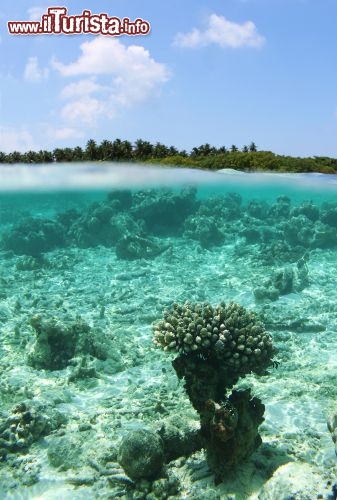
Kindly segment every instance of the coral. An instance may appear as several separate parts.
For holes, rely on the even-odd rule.
[[[169,462],[183,456],[188,456],[202,448],[199,430],[198,428],[189,428],[188,424],[183,419],[179,416],[170,417],[164,420],[160,429],[159,430],[159,434],[163,441],[164,449],[165,462]]]
[[[113,232],[110,226],[110,220],[117,213],[115,209],[105,202],[96,203],[91,205],[79,218],[74,219],[74,222],[70,226],[68,233],[68,238],[78,246],[83,248],[92,247],[99,245],[103,245],[109,247],[115,244],[115,241],[113,237]]]
[[[224,235],[217,225],[217,221],[215,217],[211,216],[206,216],[200,215],[198,216],[191,216],[187,218],[184,224],[184,237],[193,239],[199,241],[202,247],[206,248],[210,248],[213,246],[221,245],[224,241]]]
[[[290,213],[291,209],[291,201],[288,196],[282,195],[284,196],[279,196],[276,201],[276,203],[271,206],[268,213],[268,217],[270,217],[280,219],[285,218],[289,218]]]
[[[307,248],[310,247],[313,240],[314,234],[314,226],[312,222],[304,215],[298,215],[297,217],[292,217],[285,223],[283,227],[284,231],[284,238],[289,244],[293,246],[297,245],[301,245]]]
[[[122,214],[117,214],[113,217],[111,219],[109,223],[109,231],[111,235],[111,242],[117,242],[125,236],[130,235],[140,235],[143,231],[142,225],[139,221],[135,221],[131,216],[125,213],[120,213]]]
[[[292,209],[291,214],[293,216],[303,215],[309,219],[310,221],[314,222],[318,220],[320,216],[320,212],[318,206],[314,205],[312,201],[308,201],[304,202],[298,207]]]
[[[248,390],[234,390],[226,400],[220,404],[208,399],[206,403],[206,410],[202,413],[201,426],[201,435],[206,447],[208,463],[214,474],[216,484],[221,482],[224,468],[229,469],[239,463],[248,458],[262,442],[261,438],[258,432],[258,427],[264,420],[263,416],[265,407],[257,397],[252,398],[249,388]]]
[[[129,190],[114,190],[110,192],[109,192],[107,196],[108,201],[109,205],[119,210],[127,210],[131,207],[132,203],[132,192]]]
[[[9,416],[0,419],[0,456],[5,456],[9,453],[24,452],[29,448],[31,444],[39,439],[39,438],[48,434],[53,430],[57,429],[63,422],[64,424],[67,419],[56,410],[29,406],[24,401],[13,407]]]
[[[161,235],[175,232],[180,229],[187,216],[195,210],[197,205],[196,197],[196,190],[193,188],[186,188],[178,192],[168,189],[152,189],[136,192],[133,197],[133,201],[131,209],[131,214],[137,219],[141,219],[145,222],[146,228],[150,233]]]
[[[337,228],[337,206],[334,204],[326,204],[321,208],[323,208],[321,216],[321,221],[325,224],[326,224],[335,228]]]
[[[273,352],[271,337],[265,330],[263,325],[254,313],[248,311],[240,305],[232,302],[228,304],[223,303],[215,307],[206,303],[191,304],[187,302],[182,305],[175,303],[172,308],[166,311],[163,319],[154,325],[154,342],[167,351],[173,351],[183,354],[193,353],[199,355],[201,359],[205,358],[215,362],[222,362],[230,378],[243,375],[253,371],[259,372],[269,365]]]
[[[232,221],[239,218],[241,215],[241,210],[242,198],[240,194],[236,193],[228,193],[224,196],[217,196],[202,200],[199,208],[196,215],[211,217],[215,217],[219,221]]]
[[[291,265],[278,269],[273,273],[272,277],[264,282],[263,285],[254,289],[254,295],[256,300],[261,300],[268,299],[273,301],[278,299],[280,295],[285,295],[291,293],[302,291],[309,283],[307,262],[308,258],[308,254],[305,254],[295,265]]]
[[[35,257],[28,255],[27,256],[23,256],[18,259],[16,265],[16,269],[19,271],[28,271],[37,270],[43,268],[44,266],[48,266],[48,261],[43,257]]]
[[[65,244],[64,231],[62,225],[55,221],[49,219],[28,217],[24,219],[10,231],[3,236],[2,243],[3,250],[11,250],[18,255],[27,255],[35,257],[39,257],[43,253],[58,247],[63,247]]]
[[[249,390],[235,391],[228,397],[226,393],[241,377],[251,372],[263,374],[272,361],[274,350],[270,336],[254,313],[235,303],[224,304],[214,307],[207,303],[191,304],[187,302],[181,305],[175,303],[172,308],[164,312],[164,318],[153,326],[154,343],[166,351],[179,353],[173,361],[173,366],[179,378],[184,380],[184,386],[194,408],[198,411],[200,417],[202,445],[206,450],[208,463],[214,473],[216,483],[220,482],[227,470],[250,455],[261,442],[258,432],[258,427],[263,419],[264,407],[258,398],[252,398]]]
[[[257,219],[265,219],[267,216],[269,208],[268,204],[265,202],[266,201],[253,199],[248,202],[246,207],[246,211],[248,214],[250,216]]]
[[[129,432],[122,440],[119,450],[118,457],[118,461],[130,478],[136,480],[141,478],[154,479],[161,470],[164,463],[164,449],[162,440],[158,434],[147,429],[140,429]]]
[[[152,238],[136,235],[126,235],[117,242],[116,247],[116,254],[118,258],[126,260],[134,260],[144,258],[151,258],[156,256],[162,253],[168,249],[168,245],[162,243]]]
[[[314,248],[334,248],[337,244],[337,232],[335,228],[323,223],[319,221],[315,225],[315,230],[311,246]]]
[[[36,335],[35,341],[28,354],[28,363],[32,366],[39,369],[58,370],[65,368],[73,357],[88,354],[102,360],[107,359],[107,353],[110,348],[110,342],[102,330],[97,329],[93,329],[79,317],[75,318],[69,317],[43,317],[39,314],[31,318],[30,323],[35,331]]]
[[[32,317],[30,322],[36,333],[36,340],[31,350],[28,355],[28,363],[32,366],[39,369],[43,368],[52,370],[56,370],[64,368],[75,354],[77,338],[79,334],[84,328],[88,329],[90,327],[82,322],[76,322],[71,324],[67,324],[59,319],[53,318],[43,318],[39,315]]]

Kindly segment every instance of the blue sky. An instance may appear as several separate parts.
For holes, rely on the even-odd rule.
[[[1,82],[0,121],[0,151],[52,149],[59,147],[85,145],[88,139],[102,140],[119,138],[134,141],[139,138],[188,150],[207,142],[216,146],[244,145],[254,141],[259,149],[297,156],[327,155],[337,157],[337,0],[172,0],[163,3],[157,0],[83,1],[70,0],[55,5],[66,6],[70,15],[80,15],[84,9],[132,20],[142,18],[151,24],[151,32],[144,36],[104,37],[100,35],[45,35],[13,36],[7,32],[7,21],[38,19],[52,4],[43,1],[3,0],[0,6],[0,76]]]

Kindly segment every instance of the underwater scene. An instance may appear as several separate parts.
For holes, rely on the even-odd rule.
[[[0,166],[0,499],[79,499],[308,500],[337,498],[337,177],[318,174],[255,174],[229,171],[209,172],[175,168],[98,164],[33,166]]]

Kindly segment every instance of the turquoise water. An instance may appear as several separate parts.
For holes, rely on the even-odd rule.
[[[334,444],[326,422],[336,413],[336,382],[337,177],[317,174],[281,175],[199,171],[126,165],[111,167],[105,164],[67,165],[39,167],[5,166],[0,168],[0,435],[0,490],[2,498],[227,498],[230,493],[237,498],[318,498],[332,498],[337,468]],[[158,433],[164,425],[187,437],[199,428],[199,418],[171,364],[177,353],[174,346],[168,353],[153,344],[153,326],[173,304],[186,302],[216,305],[232,301],[259,315],[275,346],[274,362],[264,375],[253,373],[238,376],[237,388],[250,388],[266,407],[260,430],[262,445],[217,486],[202,449],[184,452],[173,438],[169,445],[181,450],[173,460],[166,459],[165,471],[154,477],[129,480],[120,464],[120,444],[130,431],[145,429]]]

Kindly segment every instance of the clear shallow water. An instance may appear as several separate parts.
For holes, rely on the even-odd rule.
[[[66,481],[69,476],[93,476],[92,458],[103,467],[116,460],[119,441],[128,430],[145,426],[156,429],[166,419],[174,416],[193,428],[199,420],[171,366],[171,357],[153,346],[151,326],[174,301],[209,302],[214,305],[233,300],[263,316],[277,349],[280,365],[264,377],[250,375],[238,383],[250,385],[266,406],[265,420],[261,428],[263,444],[255,457],[230,481],[217,487],[220,496],[234,491],[239,498],[255,498],[281,464],[292,462],[309,465],[315,472],[315,486],[308,484],[305,492],[310,499],[321,493],[328,497],[327,481],[336,481],[336,464],[333,441],[324,424],[331,413],[336,412],[336,365],[337,193],[337,177],[317,174],[248,174],[228,172],[214,173],[190,170],[123,165],[114,167],[105,164],[65,165],[52,166],[0,166],[0,345],[1,363],[0,399],[3,410],[3,426],[17,404],[23,402],[54,421],[57,412],[67,420],[32,437],[23,454],[14,446],[0,464],[0,482],[3,486],[3,496],[16,493],[29,499],[38,494],[53,498],[51,478],[58,480],[62,491],[71,496],[73,486]],[[204,468],[203,453],[180,465],[168,464],[168,471],[179,478],[181,491],[176,498],[192,498],[196,489],[207,499],[214,488],[211,474],[204,472],[204,479],[193,479],[190,475],[192,463]],[[37,316],[48,324],[55,319],[65,325],[59,332],[63,340],[50,354],[38,340],[41,324],[31,319]],[[54,466],[47,452],[63,435],[77,451],[76,459],[62,469]],[[75,491],[79,498],[108,498],[122,488],[101,478]],[[63,348],[80,317],[80,333],[69,354]],[[88,431],[80,431],[81,424],[88,426]]]

